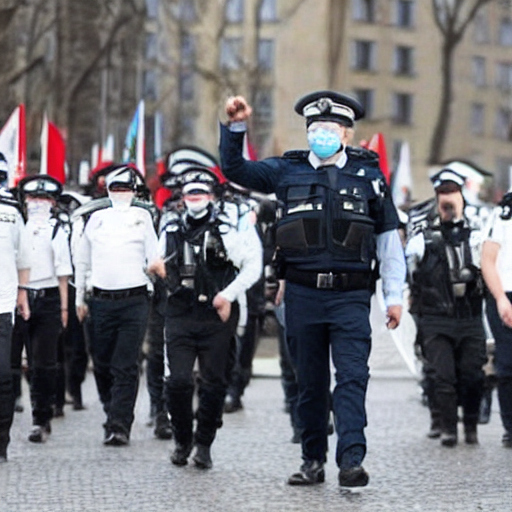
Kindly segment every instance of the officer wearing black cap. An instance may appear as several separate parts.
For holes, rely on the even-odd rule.
[[[361,465],[366,452],[364,429],[366,425],[365,398],[369,374],[367,365],[370,349],[371,331],[369,321],[370,298],[373,292],[378,258],[387,308],[389,328],[395,328],[400,320],[405,264],[397,228],[398,218],[375,154],[349,147],[355,121],[364,116],[363,107],[352,98],[332,91],[320,91],[305,96],[296,103],[295,111],[306,118],[309,151],[291,151],[282,156],[255,162],[243,160],[242,148],[246,122],[252,110],[243,97],[231,97],[225,104],[230,126],[221,126],[220,152],[222,168],[228,179],[264,193],[275,192],[282,205],[276,232],[276,242],[280,276],[286,280],[286,325],[290,352],[297,374],[299,397],[297,409],[301,436],[303,464],[299,472],[289,477],[290,485],[308,485],[324,482],[330,400],[330,379],[329,352],[336,369],[336,384],[332,396],[338,439],[335,459],[340,469],[338,479],[341,486],[365,486],[370,478]]]
[[[10,430],[13,419],[14,407],[14,398],[12,386],[11,357],[11,340],[13,324],[14,311],[16,307],[19,315],[28,320],[30,314],[25,287],[29,279],[30,265],[29,248],[27,243],[25,227],[20,205],[6,189],[8,182],[8,167],[4,156],[0,152],[0,304],[0,462],[7,462],[7,449],[10,439]]]
[[[250,215],[239,216],[235,205],[224,202],[217,202],[213,192],[217,179],[210,169],[189,162],[179,178],[186,210],[168,223],[160,238],[160,252],[162,259],[149,269],[165,280],[168,291],[165,330],[166,345],[170,374],[166,381],[167,401],[174,430],[175,448],[171,456],[171,463],[180,466],[186,465],[190,454],[195,444],[194,463],[200,470],[212,467],[210,448],[220,427],[227,386],[228,373],[232,359],[234,334],[239,321],[240,301],[245,299],[245,292],[260,277],[262,266],[262,253],[261,244]],[[194,380],[193,370],[197,358],[199,369],[197,413],[193,413]],[[193,427],[194,416],[197,422],[195,431]]]
[[[121,446],[128,444],[133,420],[138,386],[139,370],[138,366],[140,351],[145,332],[149,306],[148,297],[149,281],[144,269],[157,257],[158,240],[150,213],[145,209],[133,205],[137,183],[137,174],[131,166],[122,165],[106,176],[106,184],[111,206],[94,211],[90,216],[78,242],[74,260],[76,272],[76,305],[78,318],[81,322],[90,310],[91,329],[90,350],[98,392],[106,414],[104,445]],[[85,301],[86,279],[89,273],[92,291],[89,307]]]
[[[477,444],[477,425],[484,378],[482,367],[486,360],[485,334],[482,319],[482,306],[483,290],[481,274],[477,257],[479,239],[472,236],[472,229],[464,213],[464,199],[462,193],[465,178],[449,168],[445,168],[431,178],[436,196],[436,207],[428,216],[428,223],[418,234],[409,240],[406,249],[411,284],[412,312],[418,316],[418,328],[422,334],[422,349],[433,374],[434,398],[439,414],[442,446],[452,447],[457,444],[458,402],[463,406],[464,439],[467,444]]]
[[[26,228],[30,243],[31,255],[30,281],[26,284],[31,313],[30,319],[26,322],[17,315],[13,339],[13,366],[19,370],[21,363],[21,354],[24,332],[28,335],[29,366],[31,371],[30,386],[33,426],[28,438],[30,442],[43,443],[51,432],[52,408],[56,390],[57,346],[62,329],[66,328],[68,320],[68,281],[73,272],[67,232],[64,226],[54,214],[54,208],[63,188],[58,181],[48,175],[37,175],[24,178],[18,183],[18,195],[23,201],[27,219]]]

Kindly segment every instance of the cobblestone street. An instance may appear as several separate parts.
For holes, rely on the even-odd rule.
[[[496,397],[491,422],[479,429],[479,446],[458,445],[455,449],[442,448],[437,441],[427,439],[428,410],[420,404],[419,387],[414,379],[373,377],[370,382],[368,401],[368,452],[365,464],[371,478],[369,487],[357,491],[341,490],[337,483],[337,469],[334,462],[334,437],[332,437],[325,483],[307,489],[286,486],[286,478],[300,466],[300,447],[290,443],[291,432],[288,417],[283,411],[283,396],[279,379],[274,376],[264,376],[253,379],[244,396],[245,409],[224,417],[224,424],[212,449],[214,468],[209,471],[201,471],[190,465],[181,468],[171,465],[169,458],[172,441],[156,440],[146,424],[148,417],[148,400],[144,376],[141,383],[130,447],[118,448],[102,446],[103,412],[98,402],[93,377],[89,372],[84,388],[87,411],[73,411],[67,406],[65,418],[53,420],[53,432],[46,444],[38,445],[26,441],[31,424],[27,390],[25,389],[25,412],[16,414],[8,463],[0,466],[0,512],[121,512],[171,511],[188,512],[304,511],[397,512],[445,512],[508,511],[512,502],[512,450],[503,449],[500,442],[502,433]]]

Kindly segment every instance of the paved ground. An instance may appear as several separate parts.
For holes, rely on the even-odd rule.
[[[30,426],[30,415],[28,411],[16,415],[8,463],[0,466],[0,512],[156,512],[160,511],[199,512],[281,512],[319,511],[382,512],[441,512],[506,511],[512,508],[512,451],[500,447],[501,431],[496,401],[491,423],[480,428],[480,445],[475,447],[460,445],[454,449],[441,448],[438,443],[425,437],[428,420],[427,410],[420,404],[418,387],[412,378],[372,378],[369,389],[368,406],[369,425],[367,432],[369,447],[365,465],[371,476],[370,486],[358,491],[341,490],[337,484],[337,471],[333,459],[334,437],[332,439],[325,483],[311,488],[295,488],[286,485],[285,480],[300,465],[300,448],[289,442],[291,434],[287,415],[283,413],[283,402],[279,379],[266,376],[254,379],[246,392],[244,411],[225,416],[225,426],[220,430],[212,451],[215,466],[209,471],[201,471],[191,466],[177,468],[168,461],[172,442],[153,439],[151,428],[146,427],[148,400],[145,385],[141,386],[130,447],[119,448],[105,447],[101,443],[103,415],[97,400],[92,376],[88,375],[84,391],[87,410],[78,412],[66,408],[66,417],[53,421],[53,434],[45,445],[30,444],[26,439]],[[276,362],[259,360],[259,373],[275,374]]]

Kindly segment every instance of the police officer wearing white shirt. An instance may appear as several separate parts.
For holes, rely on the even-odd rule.
[[[481,263],[483,276],[490,293],[486,295],[486,313],[494,337],[495,345],[494,363],[498,380],[498,395],[501,419],[504,430],[502,441],[503,447],[512,448],[512,189],[503,198],[489,220],[487,236],[482,247]]]
[[[53,213],[53,209],[62,190],[61,183],[46,174],[25,177],[18,185],[19,195],[23,199],[27,217],[26,231],[30,242],[31,258],[30,280],[27,284],[27,289],[31,312],[28,322],[29,364],[31,370],[30,387],[32,408],[33,428],[29,435],[29,441],[39,443],[44,442],[51,431],[50,421],[53,414],[52,408],[56,387],[57,345],[61,330],[67,326],[68,316],[68,281],[73,272],[67,233]],[[24,322],[18,317],[16,321]],[[19,347],[19,343],[12,341]]]
[[[30,267],[29,247],[28,247],[20,205],[6,189],[8,180],[8,167],[4,156],[0,152],[0,266],[1,270],[0,275],[0,462],[7,462],[7,449],[10,438],[10,428],[13,420],[14,402],[12,387],[11,360],[11,339],[13,323],[14,310],[17,306],[18,313],[27,321],[30,313],[28,305],[26,290],[22,287],[28,282]]]
[[[104,444],[114,446],[128,445],[134,414],[134,409],[137,393],[139,372],[138,361],[147,321],[149,304],[148,293],[148,279],[144,269],[157,257],[158,241],[151,216],[146,209],[132,205],[137,179],[136,173],[130,166],[122,166],[107,176],[106,181],[111,207],[95,211],[91,215],[80,238],[74,259],[76,272],[76,299],[77,315],[80,320],[84,319],[88,311],[85,301],[86,277],[89,272],[92,285],[92,297],[90,301],[90,311],[92,334],[90,342],[90,352],[94,365],[94,372],[99,396],[107,416]]]
[[[182,190],[186,211],[168,224],[160,239],[160,253],[164,258],[150,269],[165,280],[169,295],[166,314],[165,335],[170,375],[166,382],[167,401],[174,430],[175,448],[170,461],[177,466],[186,465],[194,444],[196,448],[193,459],[198,468],[207,469],[212,466],[210,447],[220,426],[235,332],[239,316],[239,302],[249,287],[256,282],[262,272],[262,252],[261,243],[249,214],[239,217],[237,206],[231,203],[215,202],[212,188],[216,179],[208,168],[191,165],[191,169],[182,175],[183,183]],[[197,358],[200,375],[198,395],[197,424],[193,433],[193,411],[192,402],[194,390],[193,369]]]

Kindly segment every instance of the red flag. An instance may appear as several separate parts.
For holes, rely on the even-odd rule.
[[[53,123],[49,122],[45,114],[41,138],[41,159],[40,174],[46,174],[54,178],[64,185],[66,181],[65,159],[66,157],[66,144],[61,134],[58,129]]]
[[[375,152],[379,155],[379,165],[388,185],[389,185],[390,181],[390,174],[387,157],[387,153],[383,134],[379,132],[373,135],[368,144],[368,149],[369,149]]]

